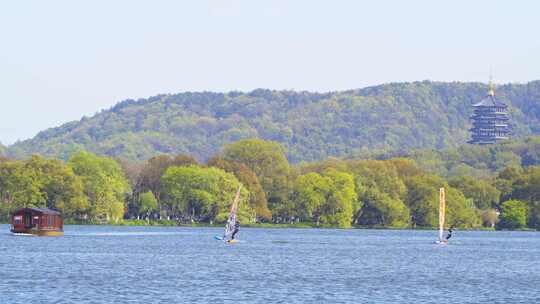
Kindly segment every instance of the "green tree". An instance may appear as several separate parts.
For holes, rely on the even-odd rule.
[[[24,169],[28,172],[32,172],[39,180],[45,201],[45,206],[48,208],[59,210],[69,216],[87,208],[88,204],[88,200],[83,191],[83,186],[81,178],[75,175],[72,169],[65,165],[65,163],[59,160],[50,160],[37,156],[32,156],[32,158],[25,162]]]
[[[130,189],[129,184],[124,175],[119,164],[112,159],[107,157],[100,157],[88,152],[80,152],[73,155],[68,162],[69,167],[72,168],[73,172],[81,178],[84,188],[84,192],[89,199],[90,205],[88,215],[92,221],[101,222],[117,222],[122,219],[124,212],[124,200]]]
[[[357,203],[357,199],[355,189],[354,177],[350,174],[331,169],[324,172],[323,176],[327,177],[331,181],[330,186],[330,194],[327,201],[322,208],[321,222],[344,228],[350,227],[353,216],[361,206]]]
[[[393,158],[388,160],[389,164],[393,165],[398,175],[402,179],[409,178],[420,175],[424,173],[418,166],[415,160],[409,158],[401,157],[399,158]]]
[[[492,169],[497,172],[502,170],[508,167],[517,167],[521,166],[522,160],[520,156],[512,151],[499,151],[495,153],[493,162]]]
[[[405,197],[407,189],[396,168],[393,163],[389,161],[369,160],[359,160],[355,161],[349,161],[349,172],[353,173],[359,183],[358,187],[361,189],[376,189],[381,192],[385,193],[394,199],[401,199]]]
[[[272,219],[272,214],[268,207],[266,195],[262,187],[256,174],[244,164],[226,160],[216,156],[208,161],[208,165],[214,167],[219,168],[227,172],[234,174],[242,184],[246,186],[250,193],[249,200],[249,204],[252,209],[254,209],[256,216],[259,220],[264,220],[268,221]]]
[[[16,161],[0,163],[0,196],[2,199],[4,214],[18,207],[45,207],[61,211],[68,217],[73,215],[78,209],[87,207],[87,199],[83,192],[83,188],[81,179],[73,173],[74,172],[61,161],[57,160],[50,160],[37,156],[32,156],[28,161]]]
[[[410,209],[411,213],[411,218],[413,225],[428,227],[438,227],[439,197],[439,188],[444,187],[446,190],[446,222],[448,226],[475,227],[480,224],[480,216],[471,200],[467,200],[460,191],[449,186],[442,178],[431,175],[420,176],[415,177],[407,181],[408,192],[406,202]]]
[[[156,211],[157,211],[158,206],[157,204],[157,200],[154,195],[151,191],[147,191],[147,192],[142,193],[139,198],[139,214],[145,215],[147,217],[152,213]]]
[[[501,204],[501,211],[500,220],[496,227],[499,229],[513,229],[522,228],[526,227],[527,223],[528,208],[527,203],[517,200],[509,200],[511,201],[506,201]]]
[[[19,161],[0,162],[0,188],[1,210],[4,220],[8,217],[10,211],[22,207],[45,207],[46,201],[45,194],[41,191],[42,187],[42,184],[35,171],[31,171],[25,170],[23,162]]]
[[[533,166],[526,169],[520,177],[513,183],[514,189],[512,193],[512,197],[527,202],[529,207],[529,217],[528,221],[529,227],[540,229],[540,166]]]
[[[453,187],[460,190],[464,194],[466,198],[470,198],[478,209],[486,210],[497,205],[499,201],[500,191],[489,183],[488,181],[468,176],[459,176],[461,177],[456,177],[450,180],[449,184]]]
[[[400,228],[408,226],[410,222],[410,213],[408,207],[399,199],[392,198],[390,195],[381,192],[375,188],[371,188],[361,192],[359,196],[363,204],[360,216],[358,220],[358,224],[371,226],[374,225],[381,225],[391,227],[398,227]]]
[[[289,177],[289,164],[285,154],[285,150],[280,144],[276,142],[257,139],[246,139],[224,146],[222,155],[225,160],[236,162],[244,164],[256,174],[266,194],[269,206],[271,210],[275,208],[277,204],[286,201],[289,194],[288,175]]]
[[[331,192],[331,186],[332,182],[329,178],[323,177],[317,173],[311,172],[296,178],[293,188],[293,200],[295,203],[295,208],[300,214],[301,218],[315,221],[319,226],[320,220],[320,216],[322,215],[323,207],[328,200]]]
[[[508,167],[499,172],[495,180],[494,185],[500,192],[499,202],[503,201],[510,200],[515,187],[515,183],[521,178],[523,171],[521,167]]]
[[[326,159],[318,162],[311,162],[307,163],[302,161],[298,166],[299,172],[303,174],[314,172],[321,174],[327,170],[332,169],[343,172],[348,172],[348,166],[347,162],[341,159],[333,157],[330,157]]]
[[[294,182],[290,201],[284,209],[280,210],[280,215],[284,217],[294,217],[298,216],[302,219],[324,224],[345,228],[350,227],[353,216],[361,206],[356,199],[354,177],[350,174],[332,169],[326,169],[322,174],[311,172],[297,177]]]
[[[523,165],[526,166],[530,166],[539,165],[540,163],[540,137],[532,137],[525,140],[526,147],[523,151]]]
[[[397,227],[403,227],[409,224],[410,218],[408,207],[402,202],[407,190],[402,179],[418,175],[420,171],[414,162],[403,159],[395,159],[388,161],[369,160],[353,161],[349,161],[349,170],[355,174],[358,201],[363,205],[356,217],[356,223],[363,225],[381,225]]]
[[[182,167],[173,166],[167,169],[162,178],[162,183],[167,203],[173,215],[181,219],[193,221],[201,220],[203,221],[224,220],[229,210],[230,205],[240,184],[234,175],[217,168],[204,168],[196,166]],[[247,203],[249,193],[247,189],[242,188],[241,195],[241,200],[239,206],[239,217],[245,221],[250,221],[253,217],[253,210],[250,209]]]
[[[161,179],[167,169],[172,166],[182,166],[197,165],[198,163],[193,157],[185,155],[178,155],[174,157],[169,155],[158,155],[147,160],[147,161],[141,169],[138,178],[137,186],[134,191],[136,196],[140,193],[148,191],[152,191],[158,203],[158,207],[161,211],[162,190]]]

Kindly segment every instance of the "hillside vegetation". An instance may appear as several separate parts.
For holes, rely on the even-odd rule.
[[[477,228],[482,226],[503,229],[540,229],[540,159],[536,158],[526,165],[511,162],[495,171],[486,170],[485,175],[473,176],[462,170],[451,170],[452,176],[442,177],[425,170],[418,163],[428,164],[430,159],[392,158],[383,160],[373,159],[344,159],[330,158],[316,162],[290,164],[285,156],[285,150],[279,143],[257,139],[247,139],[228,144],[204,165],[188,155],[160,155],[139,163],[99,156],[85,151],[73,154],[67,162],[35,156],[23,161],[0,158],[0,220],[7,221],[12,211],[23,206],[46,207],[61,211],[68,221],[99,223],[122,223],[124,219],[133,219],[142,224],[157,221],[178,224],[188,224],[224,222],[237,189],[242,184],[238,217],[243,224],[262,222],[291,225],[346,228],[354,225],[397,228],[416,227],[434,227],[438,225],[438,192],[440,187],[446,188],[447,206],[446,218],[449,227]],[[515,142],[512,146],[525,148],[520,152],[527,155],[540,140],[537,136],[522,144]],[[485,147],[471,147],[467,157],[490,155],[489,150],[501,149],[503,144],[488,147],[488,154],[482,152]],[[469,167],[478,170],[486,163],[469,158]],[[494,153],[494,164],[506,160],[508,156]],[[441,160],[449,160],[449,153],[441,153]],[[441,162],[447,166],[453,162]]]
[[[493,145],[487,145],[483,146],[466,144],[456,148],[450,148],[441,150],[431,149],[427,149],[397,152],[392,152],[382,153],[378,152],[364,153],[354,158],[383,160],[398,157],[403,157],[413,159],[417,162],[418,166],[427,172],[444,177],[463,176],[469,176],[483,178],[489,177],[508,167],[526,167],[540,165],[540,136],[526,137],[528,138],[507,140]]]
[[[133,160],[144,160],[159,154],[190,154],[200,161],[205,161],[219,152],[221,147],[229,143],[246,138],[259,138],[278,142],[286,149],[288,161],[293,162],[322,160],[329,156],[348,157],[358,157],[376,151],[383,153],[402,153],[416,149],[447,149],[456,148],[468,141],[469,118],[471,111],[471,104],[478,101],[486,94],[487,85],[478,83],[445,83],[424,81],[411,83],[397,83],[341,92],[321,93],[286,91],[275,91],[260,89],[247,93],[238,92],[220,93],[203,92],[160,95],[144,99],[124,101],[89,118],[85,118],[43,131],[34,138],[10,145],[7,151],[8,156],[25,159],[34,154],[66,160],[75,152],[83,150],[98,154]],[[514,137],[519,138],[534,134],[540,134],[540,80],[524,84],[497,86],[496,93],[498,98],[509,104]]]

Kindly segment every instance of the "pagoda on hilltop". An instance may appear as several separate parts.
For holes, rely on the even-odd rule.
[[[507,113],[508,106],[504,103],[496,99],[493,85],[491,80],[490,80],[488,93],[486,97],[479,102],[473,105],[474,113],[471,117],[473,127],[470,129],[471,135],[471,139],[467,143],[483,145],[493,144],[499,141],[508,139],[510,131],[509,124],[508,111]]]

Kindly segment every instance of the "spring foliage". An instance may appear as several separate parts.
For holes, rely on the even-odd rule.
[[[154,220],[171,220],[179,223],[220,222],[225,220],[237,189],[242,186],[239,208],[239,218],[242,223],[265,222],[340,227],[346,228],[355,225],[382,227],[435,227],[438,223],[438,188],[445,187],[447,195],[446,223],[450,226],[465,227],[494,226],[500,229],[540,228],[540,167],[536,166],[535,153],[527,149],[520,150],[531,165],[524,166],[511,163],[506,167],[485,168],[484,174],[473,176],[466,170],[453,170],[449,176],[434,174],[427,164],[433,160],[430,153],[425,158],[395,157],[376,159],[349,159],[329,158],[322,161],[290,165],[286,157],[286,151],[279,143],[257,139],[238,141],[223,147],[222,151],[203,165],[188,155],[161,155],[153,157],[142,163],[134,163],[123,159],[118,161],[83,151],[72,154],[67,162],[34,156],[25,161],[0,158],[0,216],[5,222],[11,210],[25,206],[44,207],[60,210],[66,218],[99,223],[119,221],[123,218]],[[446,157],[444,163],[465,163],[459,159],[466,158],[471,168],[484,166],[484,157],[490,157],[490,162],[497,163],[497,153],[508,146],[528,147],[536,139],[528,139],[523,143],[513,142],[487,147],[467,147],[465,154],[440,153]]]
[[[258,138],[278,142],[287,149],[287,157],[291,163],[319,161],[331,156],[359,158],[371,154],[431,149],[442,150],[458,148],[469,139],[470,117],[473,103],[479,101],[487,94],[487,85],[478,83],[447,83],[423,81],[410,83],[394,83],[354,90],[326,93],[317,93],[258,89],[250,92],[211,93],[207,92],[159,95],[145,99],[122,101],[110,109],[89,117],[41,132],[35,138],[17,143],[9,147],[7,152],[10,157],[26,158],[36,153],[49,157],[67,160],[73,152],[83,150],[114,157],[143,161],[159,154],[188,154],[203,162],[219,152],[224,145],[243,139]],[[540,80],[527,83],[503,85],[496,88],[496,97],[509,104],[514,137],[519,138],[540,133]],[[537,159],[539,151],[524,155],[501,151],[497,157],[499,161],[490,165],[499,167]],[[442,167],[435,154],[431,159],[425,158],[425,164],[435,170],[449,170]],[[470,171],[471,162],[455,170]]]

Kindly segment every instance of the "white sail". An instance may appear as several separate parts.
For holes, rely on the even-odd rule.
[[[445,190],[444,188],[440,188],[439,205],[439,239],[440,243],[445,241],[443,238],[445,219]]]
[[[237,216],[238,204],[240,196],[241,185],[240,185],[236,193],[236,195],[231,205],[231,207],[228,219],[225,228],[225,230],[223,238],[225,240],[230,240],[234,231],[236,222],[237,222]]]

